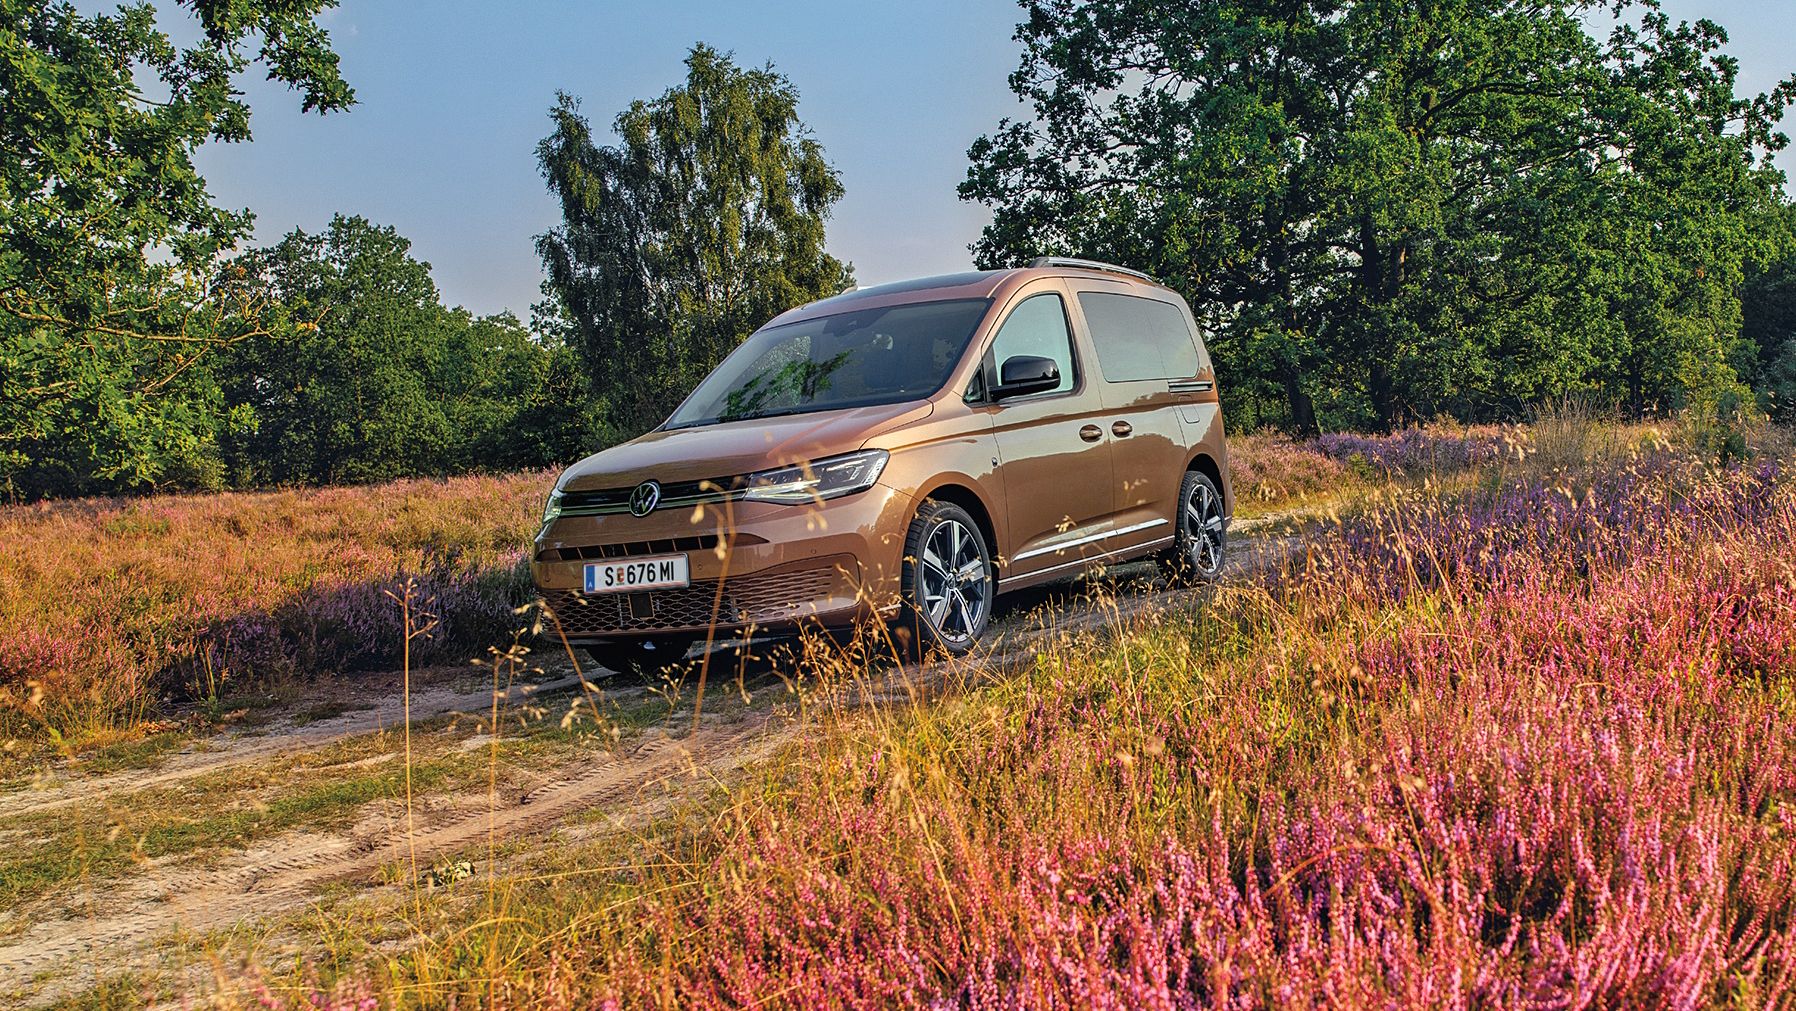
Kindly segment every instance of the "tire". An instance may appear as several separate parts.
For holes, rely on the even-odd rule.
[[[977,522],[962,508],[949,502],[925,501],[912,522],[905,541],[902,574],[904,609],[900,632],[915,631],[914,649],[919,656],[935,649],[957,657],[970,651],[988,627],[997,586],[990,551]]]
[[[1221,493],[1209,477],[1197,471],[1189,471],[1184,476],[1179,493],[1177,511],[1174,518],[1176,530],[1175,543],[1162,558],[1162,565],[1170,579],[1177,585],[1198,585],[1214,582],[1220,576],[1226,561],[1227,523]]]
[[[683,637],[664,637],[658,638],[621,640],[587,645],[585,651],[592,660],[613,673],[614,677],[630,681],[652,679],[683,661],[696,639]]]

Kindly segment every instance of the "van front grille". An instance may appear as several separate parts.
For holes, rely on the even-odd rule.
[[[700,582],[688,587],[633,594],[622,593],[589,595],[573,590],[552,591],[545,597],[554,619],[544,625],[552,634],[557,628],[568,637],[625,632],[708,628],[715,612],[719,617],[718,625],[731,624],[736,605],[727,592],[719,601],[715,582]],[[632,607],[632,596],[646,598],[647,608]]]
[[[739,497],[742,477],[725,477],[721,478],[660,484],[661,491],[656,510],[729,501]],[[636,486],[621,488],[563,491],[561,501],[561,514],[571,516],[630,513],[630,499]]]
[[[766,543],[766,539],[752,534],[739,533],[721,537],[715,533],[682,537],[592,545],[570,546],[544,549],[538,553],[537,560],[542,562],[596,560],[681,552],[697,553],[715,550],[720,542],[728,547]]]
[[[716,581],[698,581],[688,587],[639,593],[585,594],[575,590],[554,590],[544,595],[554,618],[544,626],[552,635],[556,628],[569,637],[660,631],[701,631],[707,628],[779,623],[812,614],[830,596],[837,574],[834,568],[822,567],[729,579],[720,598]],[[631,597],[639,598],[633,607]]]

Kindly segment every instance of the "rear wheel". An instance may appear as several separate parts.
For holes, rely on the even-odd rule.
[[[683,660],[696,640],[689,637],[660,637],[654,638],[619,640],[588,645],[584,648],[592,660],[621,678],[634,680],[654,678]]]
[[[1208,475],[1195,471],[1186,472],[1180,491],[1175,543],[1163,559],[1165,570],[1176,583],[1207,583],[1219,578],[1224,564],[1227,537],[1222,495]]]
[[[905,609],[904,627],[917,633],[919,652],[938,648],[954,656],[968,652],[988,627],[995,590],[995,578],[989,550],[977,523],[964,509],[950,502],[926,501],[910,526],[905,545],[902,581]]]

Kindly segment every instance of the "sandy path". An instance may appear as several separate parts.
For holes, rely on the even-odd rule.
[[[522,795],[503,796],[477,810],[421,820],[412,835],[383,817],[374,829],[340,833],[292,832],[234,854],[216,867],[147,874],[121,889],[106,911],[38,924],[0,950],[0,979],[26,981],[47,977],[31,998],[41,1002],[96,979],[100,973],[128,969],[132,954],[175,927],[203,933],[303,907],[323,886],[340,881],[371,882],[382,865],[416,860],[425,869],[440,855],[466,850],[486,840],[506,841],[547,827],[574,813],[648,798],[682,777],[719,775],[762,756],[783,740],[785,731],[770,729],[765,715],[701,729],[684,739],[653,731],[631,752],[568,768]]]
[[[164,786],[245,763],[272,759],[324,747],[356,736],[403,726],[404,704],[400,697],[375,698],[373,707],[299,726],[285,720],[254,734],[225,732],[204,739],[156,767],[89,776],[66,772],[37,776],[23,789],[0,795],[0,818],[37,814],[147,788]],[[441,686],[413,692],[410,715],[414,723],[453,713],[481,714],[488,711],[494,698],[486,690],[465,693]],[[579,685],[579,679],[571,675],[536,684],[521,684],[499,694],[502,702],[510,706]]]

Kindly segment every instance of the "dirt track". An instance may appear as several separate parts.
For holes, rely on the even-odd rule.
[[[88,916],[44,922],[0,950],[0,978],[28,980],[53,970],[56,984],[36,996],[41,999],[67,987],[128,966],[130,954],[174,927],[203,932],[305,906],[324,885],[345,881],[370,883],[383,865],[414,860],[426,869],[436,857],[470,848],[484,840],[505,839],[546,827],[576,812],[652,796],[657,785],[685,774],[718,774],[762,756],[781,739],[762,717],[703,729],[684,739],[651,732],[632,752],[566,771],[520,796],[484,799],[472,810],[422,819],[410,835],[386,818],[344,833],[291,832],[235,854],[219,866],[150,874],[122,888],[105,909]]]
[[[153,771],[130,770],[91,777],[47,775],[16,792],[0,794],[0,818],[38,814],[127,792],[168,785],[246,763],[266,760],[319,748],[363,734],[402,726],[405,710],[401,698],[386,698],[371,708],[304,725],[278,724],[262,737],[228,733],[209,739],[204,750],[189,749]],[[438,687],[414,693],[409,713],[413,723],[452,713],[478,713],[486,711],[492,700],[486,692],[460,693],[448,687]],[[578,686],[579,679],[571,675],[540,683],[519,685],[499,696],[502,702],[513,704]]]
[[[710,719],[700,730],[649,731],[622,753],[557,767],[526,792],[450,799],[417,815],[410,833],[389,807],[342,831],[297,830],[266,838],[206,865],[174,860],[147,867],[103,891],[85,887],[83,901],[69,903],[0,946],[0,1003],[21,992],[34,1002],[77,991],[103,974],[127,969],[172,929],[207,932],[303,908],[326,886],[341,882],[370,885],[383,866],[413,861],[425,869],[440,857],[477,848],[481,842],[543,831],[577,812],[611,810],[616,824],[627,825],[689,779],[719,777],[767,756],[791,731],[791,725],[754,710],[726,719]],[[220,736],[153,769],[110,773],[92,778],[43,778],[26,789],[0,796],[0,820],[87,804],[128,802],[130,794],[231,768],[297,754],[401,724],[401,701],[389,698],[374,708],[302,726],[278,724],[261,736]],[[1169,604],[1175,592],[1137,589],[1102,611],[1050,591],[1011,609],[998,646],[983,662],[996,667],[1032,654],[1036,627],[1045,623],[1060,631],[1099,625],[1122,614]],[[440,686],[414,694],[410,713],[414,722],[451,713],[485,713],[493,700],[486,691],[464,694]],[[1256,536],[1249,532],[1266,521],[1236,528],[1246,536],[1230,546],[1234,570],[1259,566],[1289,550],[1291,539]],[[579,688],[579,678],[570,675],[516,690],[503,702],[513,705]],[[930,678],[931,670],[910,668],[906,676]],[[1054,615],[1051,623],[1032,620],[1046,610]]]

